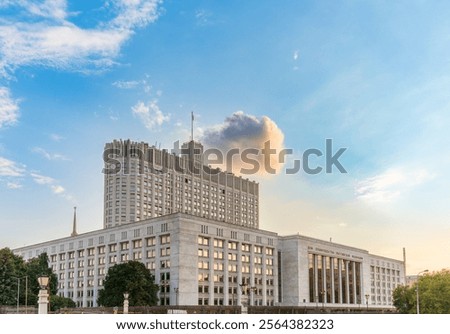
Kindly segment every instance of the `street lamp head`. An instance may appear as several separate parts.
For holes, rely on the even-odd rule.
[[[127,300],[129,298],[129,294],[130,293],[126,292],[122,295],[124,295],[124,299]]]
[[[41,289],[46,289],[48,287],[49,281],[49,277],[47,276],[40,276],[42,277],[38,277],[38,282]]]

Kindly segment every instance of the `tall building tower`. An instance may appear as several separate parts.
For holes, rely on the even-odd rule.
[[[259,186],[256,182],[204,165],[202,160],[203,146],[198,142],[192,140],[182,145],[181,154],[169,153],[166,149],[162,150],[143,142],[135,142],[128,140],[115,140],[105,145],[104,158],[105,165],[104,172],[104,229],[120,225],[177,212],[187,213],[192,215],[252,228],[259,229]]]

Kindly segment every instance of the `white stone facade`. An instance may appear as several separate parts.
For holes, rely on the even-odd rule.
[[[80,306],[88,307],[97,306],[96,300],[110,266],[132,260],[142,261],[155,276],[156,283],[160,285],[161,291],[159,296],[161,304],[180,305],[236,305],[240,303],[242,283],[250,296],[252,305],[274,305],[277,299],[277,258],[278,238],[275,233],[231,225],[189,215],[179,213],[100,230],[17,249],[13,251],[27,260],[44,252],[48,254],[51,267],[58,278],[60,295],[71,298]]]
[[[35,257],[44,252],[48,254],[51,267],[58,277],[60,295],[71,298],[80,306],[87,307],[98,306],[96,301],[109,267],[131,260],[142,261],[154,275],[156,283],[160,285],[160,304],[167,305],[240,305],[243,288],[248,296],[250,305],[272,306],[339,307],[349,308],[362,307],[392,308],[391,294],[396,285],[406,284],[402,261],[372,255],[364,250],[298,235],[282,237],[272,232],[242,227],[185,214],[179,213],[51,241],[14,250],[26,260]],[[310,273],[311,256],[315,264],[311,280]]]
[[[253,228],[259,228],[259,187],[258,183],[203,165],[193,152],[194,148],[202,153],[204,147],[198,142],[190,142],[183,145],[184,155],[176,155],[142,142],[116,140],[105,145],[104,196],[104,227],[108,228],[154,217],[180,212],[241,226]]]
[[[46,252],[51,266],[58,279],[58,294],[71,298],[81,307],[97,307],[98,291],[102,288],[108,269],[116,264],[134,260],[143,262],[154,275],[156,283],[160,286],[159,299],[161,305],[241,305],[242,299],[248,300],[250,305],[359,308],[363,307],[392,308],[392,291],[400,284],[405,284],[404,262],[373,255],[368,251],[298,235],[280,237],[276,233],[259,229],[259,184],[220,170],[213,174],[197,155],[204,150],[200,143],[191,141],[182,147],[189,151],[186,157],[181,157],[142,143],[127,141],[114,141],[105,145],[104,229],[77,235],[74,222],[74,233],[69,237],[20,248],[13,251],[27,260]]]
[[[282,254],[281,261],[281,287],[282,305],[287,305],[311,307],[339,307],[348,308],[361,307],[392,308],[392,291],[399,285],[405,285],[405,277],[403,261],[372,255],[368,251],[352,247],[298,235],[279,238],[279,250]]]

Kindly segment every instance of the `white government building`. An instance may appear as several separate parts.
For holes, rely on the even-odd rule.
[[[242,293],[246,294],[250,305],[273,306],[331,307],[348,309],[366,307],[392,310],[392,291],[399,285],[405,285],[405,262],[371,254],[365,250],[299,235],[283,236],[259,228],[259,184],[201,164],[202,145],[192,140],[183,145],[186,154],[176,155],[147,144],[127,140],[107,143],[105,147],[104,229],[81,234],[76,233],[76,212],[71,236],[16,249],[15,253],[28,260],[44,252],[48,254],[51,267],[58,278],[58,294],[74,300],[79,307],[97,307],[98,291],[102,288],[108,269],[116,264],[132,260],[142,261],[155,276],[156,283],[160,286],[159,301],[161,305],[241,305]]]

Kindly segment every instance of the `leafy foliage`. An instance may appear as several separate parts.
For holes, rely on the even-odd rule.
[[[157,304],[157,295],[158,287],[154,282],[154,277],[142,262],[135,261],[132,261],[124,263],[118,264],[109,269],[104,284],[104,289],[99,291],[98,305],[110,307],[123,305],[124,298],[123,294],[128,291],[129,295],[129,306],[151,306]]]
[[[0,305],[13,305],[17,304],[17,290],[18,280],[26,275],[25,264],[21,257],[14,255],[11,250],[7,248],[2,248],[4,249],[0,249]]]
[[[0,305],[17,305],[17,293],[19,290],[19,305],[36,305],[38,300],[39,287],[37,278],[44,275],[50,277],[50,294],[54,296],[57,292],[57,284],[58,286],[57,276],[52,271],[48,264],[48,258],[46,253],[42,253],[41,255],[26,262],[20,257],[16,255],[8,248],[0,249]]]
[[[62,308],[72,308],[76,307],[76,304],[72,299],[64,297],[61,297],[57,295],[53,295],[51,296],[50,297],[50,305],[51,311],[56,311]]]
[[[418,281],[412,286],[400,286],[395,289],[393,294],[394,304],[400,313],[417,313],[417,285],[419,289],[419,303],[420,313],[427,314],[450,314],[450,270],[442,270],[442,271],[429,274],[420,277]]]

